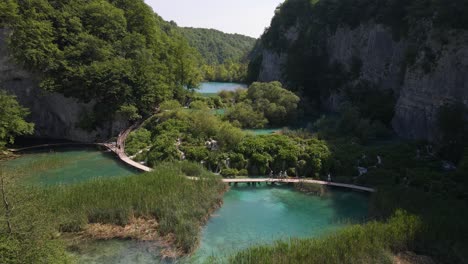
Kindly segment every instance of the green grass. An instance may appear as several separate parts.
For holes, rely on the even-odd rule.
[[[413,242],[421,227],[419,219],[402,211],[397,211],[396,214],[385,223],[372,221],[364,225],[352,225],[325,237],[308,239],[292,239],[288,241],[278,241],[274,245],[253,247],[238,253],[229,259],[229,263],[254,263],[259,264],[263,263],[267,264],[276,263],[320,263],[335,264],[356,263],[393,263],[391,259],[391,253],[406,250],[413,247]]]
[[[57,214],[60,218],[60,227],[62,231],[80,231],[87,223],[98,223],[122,225],[127,224],[132,217],[155,218],[159,224],[158,232],[162,235],[174,234],[177,246],[187,253],[192,252],[198,244],[200,227],[207,219],[211,211],[222,203],[222,196],[225,186],[218,177],[205,171],[199,173],[200,180],[188,180],[181,170],[188,166],[178,163],[170,163],[157,166],[153,172],[130,177],[108,180],[95,180],[77,185],[52,187],[46,191],[48,201],[50,208],[55,208]]]

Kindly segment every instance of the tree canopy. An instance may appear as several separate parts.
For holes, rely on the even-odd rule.
[[[15,136],[30,134],[32,134],[34,130],[34,125],[25,121],[24,119],[29,113],[28,109],[24,108],[19,104],[14,96],[9,95],[4,91],[0,89],[0,149],[9,143],[14,143]]]
[[[247,74],[248,62],[250,58],[250,53],[255,45],[256,39],[238,34],[229,34],[213,29],[191,28],[180,28],[181,33],[186,37],[191,46],[195,48],[202,56],[204,65],[202,69],[206,80],[210,81],[245,82]]]
[[[132,116],[150,114],[159,103],[172,96],[173,92],[184,87],[195,87],[201,79],[199,60],[195,51],[172,25],[164,21],[142,0],[74,0],[70,1],[60,0],[50,1],[46,0],[14,1],[10,0],[0,5],[0,22],[6,25],[11,30],[10,49],[16,61],[32,71],[40,73],[42,88],[48,91],[58,92],[70,97],[74,97],[84,102],[96,102],[94,112],[96,123],[109,118],[120,111],[125,112],[130,109],[134,112]]]

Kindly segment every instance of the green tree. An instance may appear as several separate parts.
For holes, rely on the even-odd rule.
[[[0,89],[0,148],[3,148],[8,143],[13,144],[16,136],[32,134],[34,130],[34,125],[25,121],[24,118],[29,115],[28,109],[22,107],[18,102],[14,96],[9,95],[4,91]]]

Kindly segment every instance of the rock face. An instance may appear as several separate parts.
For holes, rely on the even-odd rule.
[[[359,80],[367,80],[379,89],[391,89],[397,97],[397,103],[395,107],[395,115],[392,123],[395,130],[399,135],[405,138],[434,140],[438,139],[437,124],[437,115],[440,107],[446,103],[461,102],[468,106],[468,32],[462,31],[439,31],[427,26],[417,30],[425,32],[424,37],[416,42],[406,39],[394,40],[391,30],[382,24],[366,23],[352,29],[348,27],[338,27],[336,31],[328,35],[326,42],[326,50],[328,54],[330,63],[338,62],[349,70],[353,60],[358,59],[362,64]],[[287,57],[287,53],[278,53],[264,48],[259,81],[285,80],[282,74]],[[332,109],[338,105],[337,98],[341,97],[337,94],[333,94],[330,98],[323,99],[330,104]],[[410,48],[414,49],[414,62],[408,63],[407,53]],[[289,39],[289,34],[285,34],[289,41],[293,42],[294,38]]]
[[[0,87],[10,93],[16,95],[20,104],[29,109],[31,113],[28,119],[35,124],[35,132],[34,136],[48,138],[64,139],[82,142],[92,142],[106,140],[113,136],[118,134],[122,129],[128,125],[127,122],[119,121],[111,121],[103,125],[103,127],[93,131],[87,131],[79,128],[78,124],[83,115],[93,110],[93,103],[84,104],[73,98],[67,98],[60,94],[56,93],[49,93],[44,91],[39,88],[39,79],[33,74],[24,70],[19,66],[14,64],[9,54],[7,44],[8,31],[4,29],[0,29]]]

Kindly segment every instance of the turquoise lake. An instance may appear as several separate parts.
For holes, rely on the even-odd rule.
[[[259,243],[270,243],[279,239],[287,239],[291,237],[315,237],[329,233],[342,227],[344,223],[364,221],[368,212],[368,195],[350,191],[334,190],[324,197],[311,196],[296,191],[290,186],[255,186],[240,185],[233,188],[225,194],[223,206],[213,214],[207,224],[202,230],[201,243],[199,249],[189,258],[167,261],[167,263],[202,263],[210,257],[214,257],[221,262],[224,257],[237,251]],[[20,158],[3,164],[9,167],[29,166],[35,162],[45,162],[51,158],[64,160],[61,167],[48,170],[41,170],[26,177],[28,182],[42,185],[63,184],[71,184],[84,181],[98,177],[120,177],[134,175],[135,171],[126,167],[116,160],[113,155],[92,149],[71,150],[29,154]],[[160,263],[159,250],[158,246],[148,242],[110,240],[90,243],[78,253],[74,252],[80,263],[119,263],[123,264],[138,263]]]
[[[201,83],[198,90],[196,91],[198,92],[205,95],[212,95],[216,94],[221,91],[225,90],[226,91],[233,91],[240,88],[247,88],[247,85],[238,83],[234,83],[214,82],[205,82]]]

